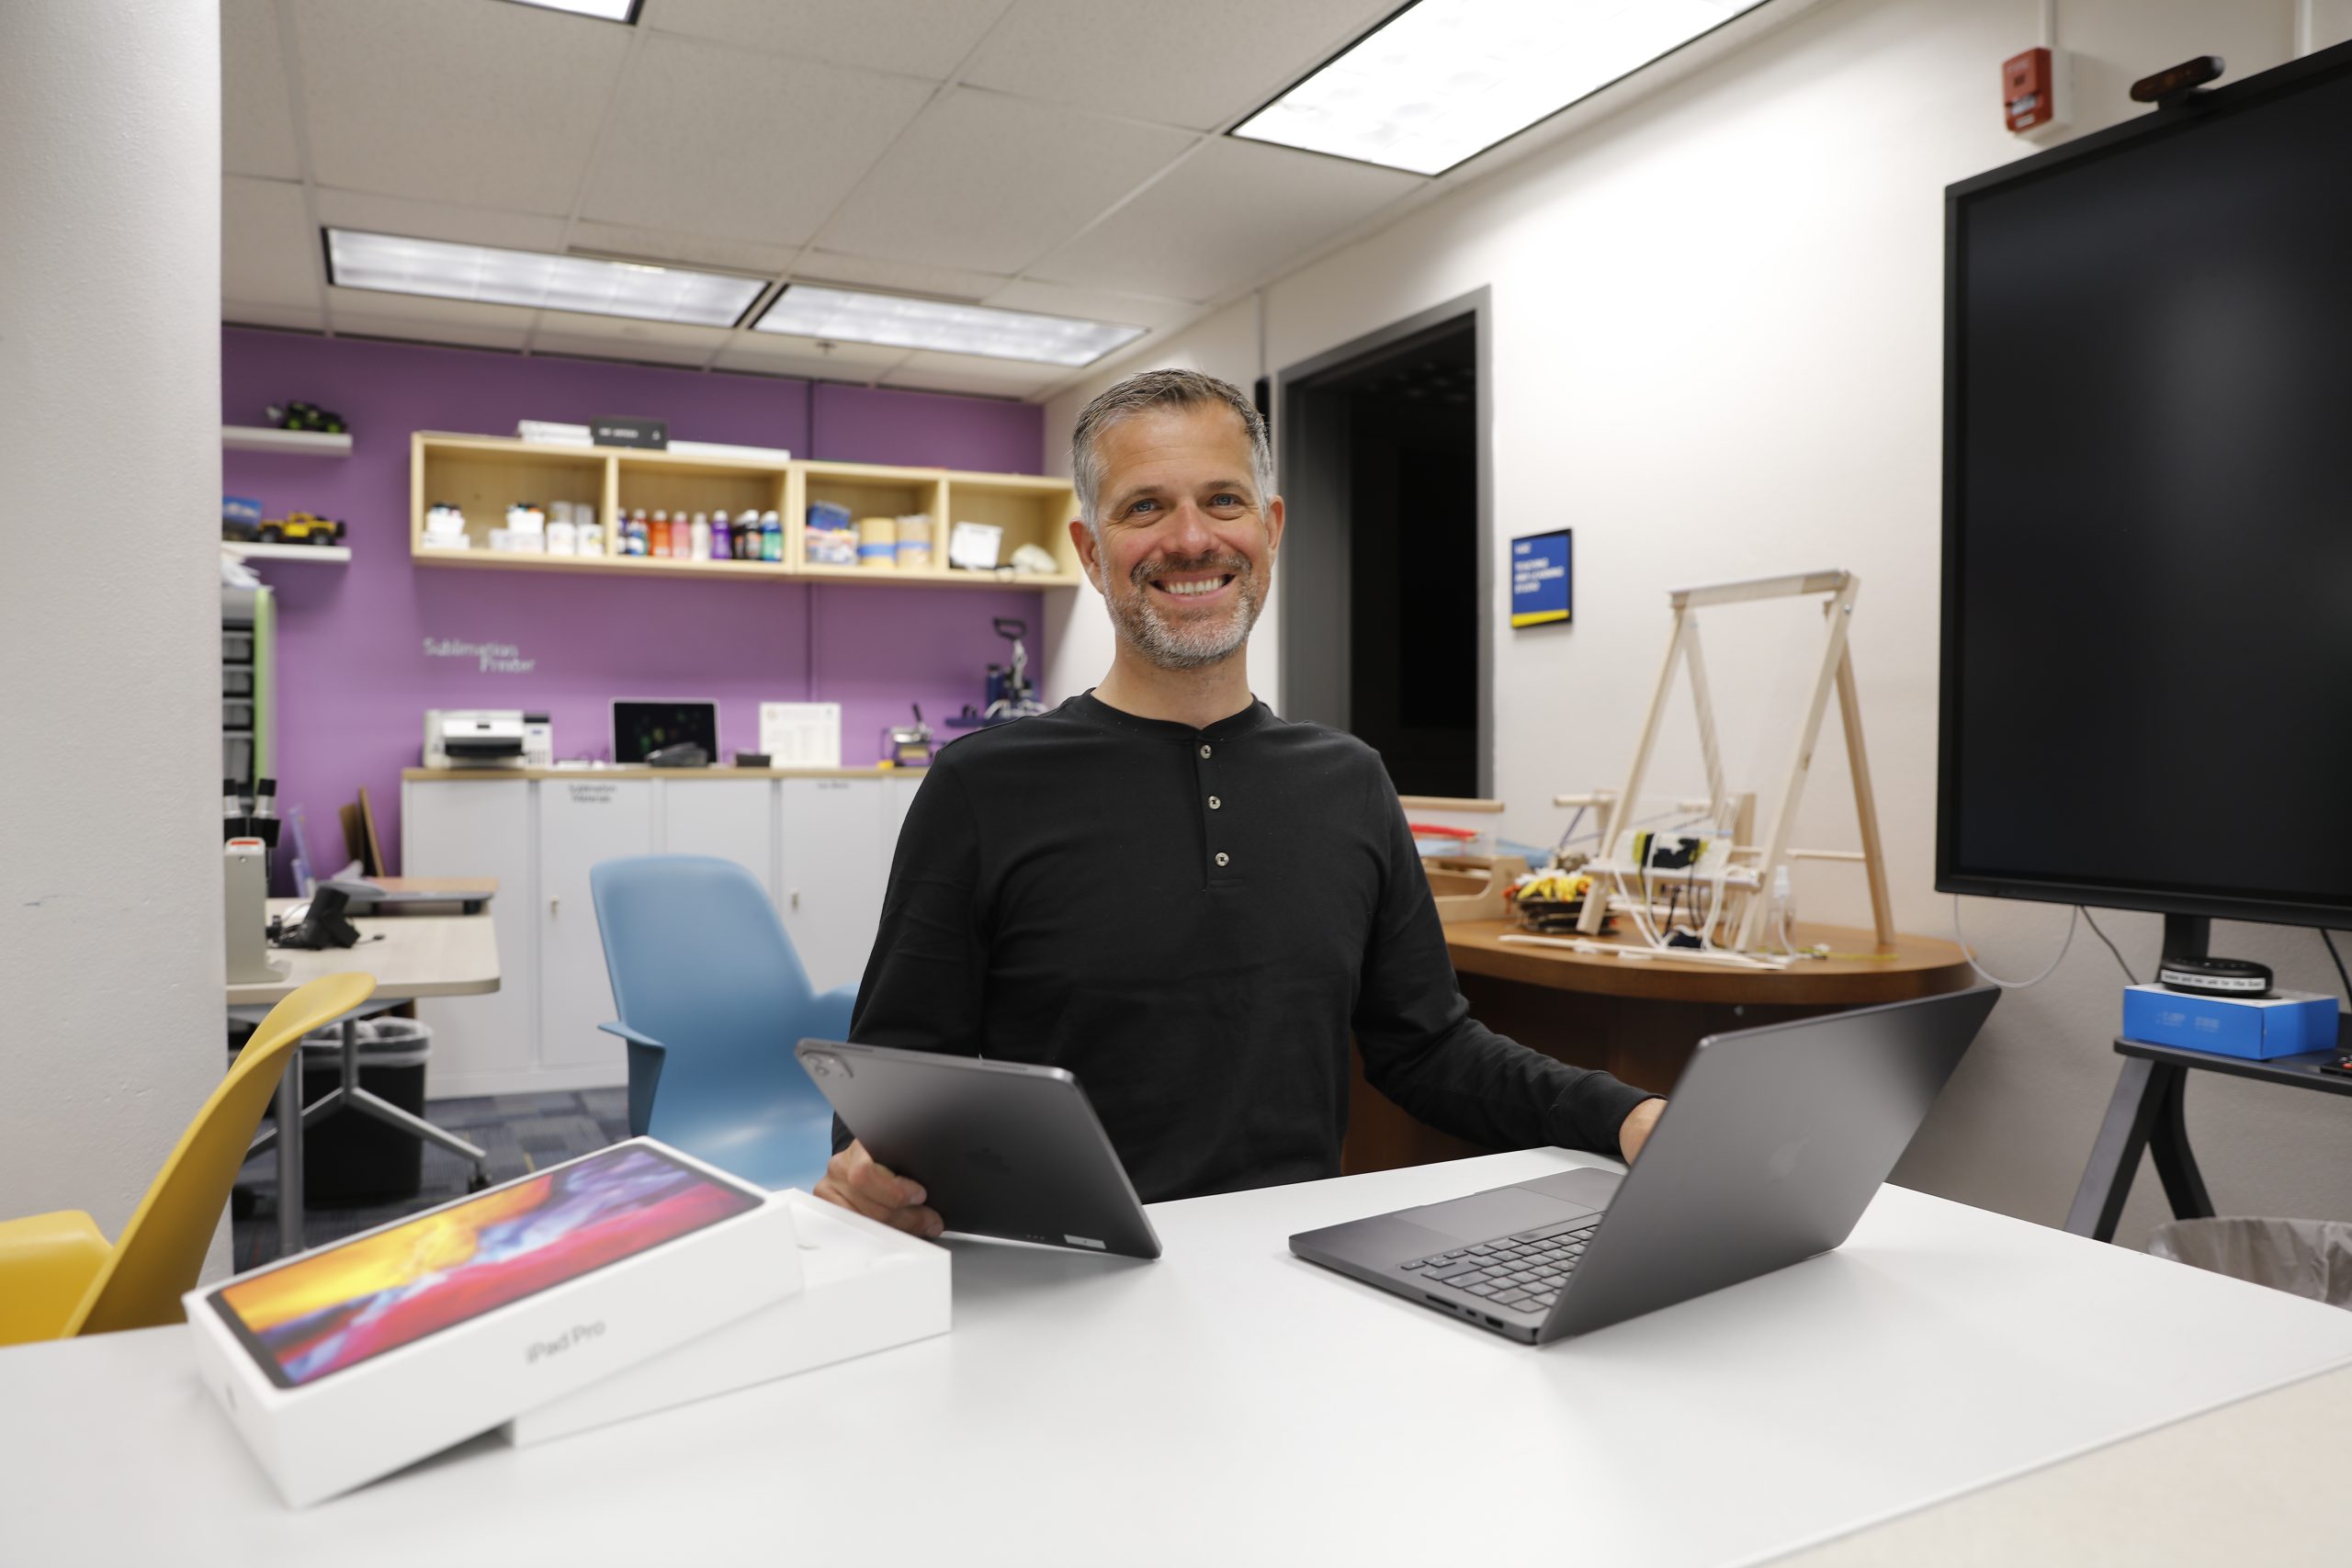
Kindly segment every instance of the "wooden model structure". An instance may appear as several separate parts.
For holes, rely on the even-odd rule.
[[[1646,892],[1636,894],[1626,885],[1629,876],[1647,884],[1648,849],[1637,848],[1630,861],[1621,845],[1657,739],[1679,666],[1688,665],[1709,795],[1701,807],[1732,843],[1705,876],[1716,897],[1699,934],[1703,948],[1676,947],[1678,957],[1744,955],[1732,962],[1755,963],[1776,874],[1796,858],[1861,863],[1867,874],[1879,948],[1893,951],[1895,936],[1848,635],[1860,579],[1849,570],[1834,570],[1689,588],[1672,592],[1673,627],[1665,664],[1623,785],[1617,792],[1555,797],[1555,805],[1592,807],[1599,814],[1600,853],[1588,868],[1596,875],[1577,928],[1587,940],[1599,934],[1612,900],[1646,934],[1652,912]],[[1781,798],[1761,842],[1745,842],[1753,817],[1753,796],[1727,795],[1695,611],[1706,606],[1825,593],[1826,637],[1815,682]],[[1790,838],[1832,691],[1838,698],[1863,846],[1860,852],[1793,849]],[[1727,943],[1715,945],[1718,927],[1735,932]]]

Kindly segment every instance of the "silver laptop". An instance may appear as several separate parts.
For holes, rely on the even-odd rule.
[[[1597,1328],[1757,1277],[1840,1246],[1890,1172],[1994,1006],[1996,988],[1978,988],[1709,1037],[1701,1042],[1640,1157],[1625,1176],[1589,1168],[1293,1235],[1290,1249],[1302,1258],[1524,1343],[1541,1343]]]

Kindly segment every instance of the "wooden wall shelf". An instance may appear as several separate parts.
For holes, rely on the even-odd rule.
[[[1084,579],[1066,525],[1078,513],[1070,483],[1053,478],[792,459],[781,461],[529,442],[514,439],[418,432],[412,443],[412,557],[420,565],[501,570],[581,571],[746,581],[778,578],[923,588],[1074,588]],[[777,512],[784,529],[784,561],[690,560],[617,554],[617,518],[640,507],[650,512]],[[927,513],[933,518],[933,567],[921,570],[870,569],[808,562],[802,531],[809,503],[821,501],[842,504],[855,517]],[[558,500],[594,507],[604,531],[604,551],[591,556],[547,556],[490,550],[489,536],[513,502],[546,504]],[[1046,549],[1058,565],[1053,573],[982,572],[946,567],[948,534],[957,521],[994,524],[1004,530],[1001,559],[1026,543]],[[455,550],[424,543],[426,509],[442,502],[464,512],[471,547]]]

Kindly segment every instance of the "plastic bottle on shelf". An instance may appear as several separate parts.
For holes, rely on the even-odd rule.
[[[699,561],[706,561],[711,558],[712,534],[709,521],[705,513],[697,512],[692,517],[689,547],[690,558]]]
[[[656,510],[652,516],[650,531],[650,554],[656,558],[668,558],[673,555],[672,536],[667,512],[663,510]]]
[[[649,525],[644,509],[640,507],[631,516],[628,527],[628,547],[627,553],[632,556],[644,557],[650,553]]]
[[[719,510],[713,514],[709,533],[707,557],[714,559],[734,559],[729,516],[727,511]]]
[[[762,516],[763,559],[771,562],[781,562],[783,558],[783,537],[779,514],[774,510],[768,510]]]

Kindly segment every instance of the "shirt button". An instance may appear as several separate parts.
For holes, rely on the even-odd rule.
[[[1229,863],[1229,854],[1219,851],[1215,857],[1216,866],[1225,867]]]
[[[1214,795],[1207,798],[1207,804],[1210,809],[1214,810],[1221,808],[1221,799]]]
[[[1199,749],[1199,756],[1204,760],[1209,759],[1212,754],[1212,747],[1204,743]]]

